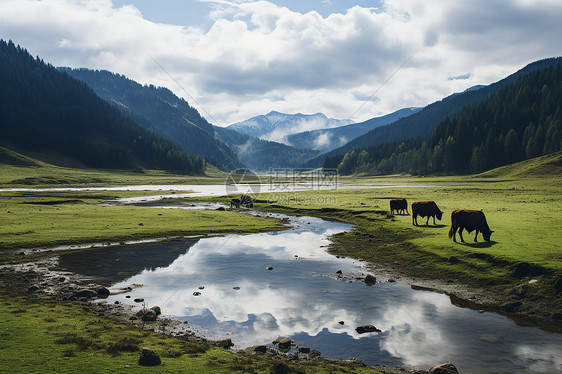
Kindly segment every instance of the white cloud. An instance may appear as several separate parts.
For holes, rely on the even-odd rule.
[[[559,44],[562,33],[562,3],[552,0],[485,1],[481,0],[466,2],[407,0],[384,1],[382,9],[352,7],[345,13],[323,17],[315,11],[301,14],[267,1],[208,1],[215,6],[210,16],[214,23],[210,30],[151,22],[133,6],[115,7],[110,0],[3,0],[0,4],[0,37],[10,39],[55,65],[106,69],[124,74],[140,82],[167,86],[197,107],[169,75],[173,77],[204,106],[212,118],[200,110],[209,120],[225,125],[274,110],[285,112],[324,113],[330,117],[347,119],[363,102],[357,97],[369,97],[407,58],[412,57],[406,66],[397,73],[353,119],[357,121],[384,114],[403,107],[421,106],[473,85],[491,83],[535,60],[560,54]],[[466,75],[468,79],[452,80],[448,78]],[[166,73],[154,62],[151,56],[165,68]]]

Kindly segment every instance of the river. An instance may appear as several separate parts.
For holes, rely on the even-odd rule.
[[[268,345],[279,336],[289,336],[296,344],[318,350],[327,358],[339,359],[358,358],[367,363],[425,369],[442,362],[453,362],[462,373],[547,373],[562,372],[562,334],[545,331],[537,327],[521,326],[503,315],[454,306],[447,295],[414,289],[408,285],[394,282],[376,274],[377,283],[370,286],[361,280],[369,273],[360,261],[329,255],[325,250],[330,235],[350,230],[351,226],[311,217],[287,217],[292,226],[285,231],[246,235],[230,235],[193,240],[143,244],[82,251],[60,256],[60,267],[81,274],[111,279],[113,290],[141,283],[129,293],[112,295],[107,301],[135,304],[132,299],[142,298],[146,306],[161,306],[164,316],[189,322],[185,327],[200,335],[214,339],[231,338],[238,349],[263,343]],[[375,325],[381,332],[358,334],[354,328],[367,324]]]

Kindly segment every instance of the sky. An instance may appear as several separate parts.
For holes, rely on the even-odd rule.
[[[310,1],[286,0],[257,1],[253,0],[0,0],[0,38],[10,40],[54,65],[107,70],[125,75],[141,83],[167,87],[192,105],[212,124],[224,126],[272,111],[311,114],[321,112],[329,117],[359,122],[403,108],[424,106],[451,94],[476,85],[493,83],[536,60],[562,55],[562,0],[482,0],[462,1],[440,0],[314,0]]]

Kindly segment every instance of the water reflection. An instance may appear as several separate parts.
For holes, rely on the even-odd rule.
[[[150,244],[146,253],[155,253],[166,247],[169,255],[165,261],[150,264],[148,254],[135,275],[116,283],[113,287],[123,287],[134,283],[146,285],[131,292],[132,298],[144,298],[149,306],[160,305],[165,315],[188,321],[200,333],[212,338],[231,337],[239,348],[259,344],[267,344],[279,336],[289,336],[299,344],[320,350],[325,357],[340,359],[357,357],[370,364],[404,365],[425,369],[439,362],[454,362],[461,372],[479,373],[500,372],[556,372],[562,370],[562,339],[560,334],[546,332],[534,327],[521,327],[505,317],[491,313],[481,314],[473,310],[454,306],[447,296],[427,291],[413,290],[406,285],[382,283],[369,287],[362,282],[353,280],[365,271],[351,259],[338,259],[325,252],[326,236],[349,229],[348,225],[326,222],[315,218],[295,218],[300,227],[279,233],[228,236],[202,239],[195,243]],[[354,328],[364,324],[372,324],[381,329],[381,333],[359,335]],[[73,272],[75,263],[63,257],[60,262]],[[108,301],[128,302],[124,295],[114,295]],[[342,279],[335,276],[338,269],[347,276]],[[87,262],[97,262],[92,257]]]

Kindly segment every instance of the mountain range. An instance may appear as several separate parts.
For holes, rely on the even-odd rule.
[[[287,139],[288,144],[300,149],[310,148],[324,153],[344,145],[350,141],[378,127],[392,123],[400,119],[419,112],[422,108],[405,108],[380,117],[376,117],[360,123],[356,123],[333,128],[308,131],[289,135]]]
[[[309,115],[300,113],[294,114],[286,114],[275,111],[271,111],[270,113],[253,117],[247,120],[233,124],[227,127],[228,129],[267,140],[279,142],[289,145],[291,145],[287,140],[288,136],[306,131],[339,127],[345,125],[352,123],[351,121],[328,118],[325,114],[319,113]]]
[[[532,63],[508,77],[488,86],[475,86],[422,108],[408,108],[360,123],[331,119],[320,113],[309,115],[272,112],[224,128],[213,126],[185,101],[165,88],[139,84],[122,75],[99,70],[56,68],[38,58],[34,58],[23,48],[2,40],[0,46],[0,122],[2,133],[0,146],[57,165],[104,168],[155,168],[177,172],[197,174],[202,173],[207,161],[226,171],[246,167],[261,171],[271,168],[337,166],[343,165],[348,172],[396,170],[397,160],[392,154],[430,160],[427,167],[416,164],[416,172],[439,172],[439,167],[454,172],[481,171],[495,163],[483,162],[485,154],[507,161],[519,160],[524,155],[539,155],[559,148],[555,141],[562,132],[558,127],[560,109],[551,113],[544,109],[558,99],[558,91],[549,90],[549,81],[558,81],[557,72],[541,73],[542,87],[540,78],[522,84],[517,80],[560,64],[561,58],[546,59]],[[488,132],[488,137],[500,137],[493,141],[484,141],[474,134],[469,138],[478,140],[465,150],[473,155],[468,168],[466,158],[458,157],[455,166],[440,159],[440,149],[459,149],[467,142],[454,143],[459,138],[452,128],[466,136],[471,125]],[[540,106],[540,116],[527,123],[519,123],[514,115],[518,109],[505,101],[532,103],[529,92],[534,92],[533,100],[540,96],[548,99],[543,103],[538,102],[519,115],[526,118]],[[492,152],[494,141],[498,148],[506,148],[504,158]],[[433,144],[433,159],[422,144]],[[500,121],[504,127],[512,123],[514,127],[495,132]],[[471,109],[481,104],[487,116]],[[506,151],[509,138],[509,150],[516,150],[517,140],[521,143],[517,152]],[[270,141],[270,137],[278,138],[287,144]],[[501,98],[488,99],[501,91]],[[462,120],[454,119],[462,112]],[[409,164],[402,158],[401,165]]]

